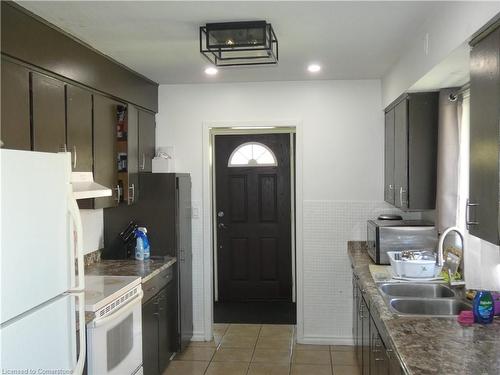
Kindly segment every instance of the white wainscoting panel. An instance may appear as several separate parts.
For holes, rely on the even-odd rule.
[[[375,218],[381,213],[398,213],[407,218],[420,218],[420,213],[405,214],[383,202],[377,201],[345,201],[305,200],[304,205],[304,257],[303,261],[304,279],[304,342],[322,344],[352,344],[352,274],[349,259],[347,253],[347,240],[366,240],[366,220]]]

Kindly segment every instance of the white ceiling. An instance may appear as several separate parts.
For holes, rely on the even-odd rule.
[[[180,1],[147,2],[139,1],[126,2],[106,1],[20,1],[21,5],[121,63],[157,82],[166,84],[179,83],[327,79],[369,79],[382,77],[397,60],[431,14],[453,6],[453,2],[314,2],[310,1],[290,2],[262,2],[242,1],[222,2],[204,1],[200,2]],[[214,77],[208,77],[203,72],[208,63],[199,52],[199,26],[208,22],[221,21],[254,20],[264,19],[273,24],[278,39],[280,60],[278,66],[224,68]],[[311,61],[322,65],[321,72],[313,76],[304,69]]]

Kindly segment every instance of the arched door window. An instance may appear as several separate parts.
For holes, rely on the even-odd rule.
[[[248,142],[240,145],[232,152],[229,158],[228,167],[251,167],[272,166],[276,166],[278,165],[276,157],[270,148],[261,143],[255,142]]]

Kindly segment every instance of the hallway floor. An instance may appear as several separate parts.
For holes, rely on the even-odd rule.
[[[210,342],[192,342],[185,352],[175,357],[163,375],[360,375],[355,358],[354,346],[338,346],[304,345],[294,343],[294,325],[224,324],[214,324],[214,340]]]
[[[263,302],[256,301],[252,302],[214,302],[214,323],[222,323],[257,324],[296,324],[296,304],[291,302],[274,301],[270,302]]]

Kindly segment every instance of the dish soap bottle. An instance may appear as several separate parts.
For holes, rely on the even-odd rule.
[[[474,317],[476,322],[482,324],[487,324],[492,323],[494,316],[494,306],[492,294],[488,291],[478,291],[474,299],[473,304],[473,309]]]
[[[144,259],[144,249],[143,232],[138,229],[136,229],[134,233],[136,238],[135,257],[136,260],[143,261]]]
[[[147,229],[144,227],[139,227],[138,229],[142,234],[141,236],[143,244],[143,248],[144,260],[148,260],[150,257],[150,246],[149,241],[147,235]]]

